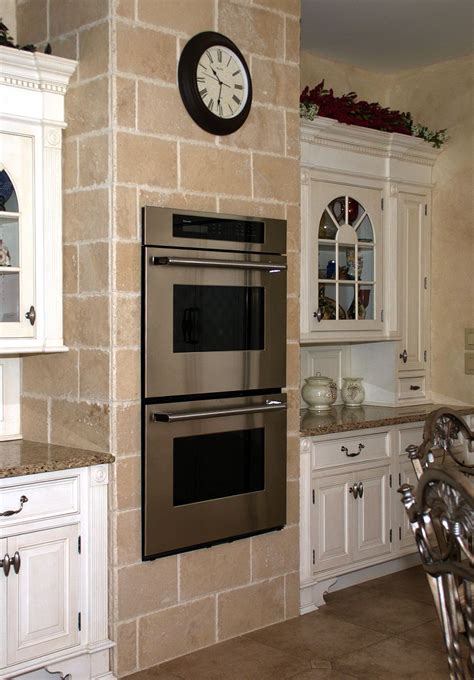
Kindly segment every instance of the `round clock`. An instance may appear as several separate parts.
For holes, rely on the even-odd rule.
[[[235,44],[227,37],[215,32],[203,32],[191,38],[182,51],[178,68],[178,81],[180,93],[184,104],[189,114],[197,124],[211,134],[224,135],[231,134],[241,127],[249,114],[252,100],[252,86],[250,72],[243,56]]]

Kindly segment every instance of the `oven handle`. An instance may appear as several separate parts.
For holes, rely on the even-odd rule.
[[[163,257],[151,256],[151,264],[156,265],[192,266],[201,267],[227,268],[232,269],[248,269],[273,272],[279,272],[287,269],[287,265],[244,261],[225,260],[198,258],[189,258],[170,256]]]
[[[248,414],[273,411],[286,410],[287,406],[286,403],[278,402],[274,402],[255,406],[199,411],[181,413],[163,412],[154,412],[151,419],[156,422],[162,422],[169,423],[208,418]]]

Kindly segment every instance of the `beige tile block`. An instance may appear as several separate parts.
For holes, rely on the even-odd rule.
[[[109,4],[108,0],[75,0],[50,0],[49,6],[50,28],[50,36],[54,37],[63,33],[67,33],[82,26],[95,22],[108,15]]]
[[[243,126],[236,132],[232,135],[221,137],[219,141],[224,146],[228,145],[265,152],[278,153],[284,153],[285,149],[285,129],[284,112],[256,105],[251,108],[249,116]]]
[[[90,137],[80,140],[79,145],[79,184],[83,187],[104,183],[108,180],[109,174],[109,135],[106,134],[97,136]]]
[[[77,141],[72,141],[63,143],[62,152],[62,167],[63,189],[71,189],[77,187],[78,183],[78,148]]]
[[[79,33],[79,78],[83,80],[101,75],[108,72],[109,68],[109,32],[110,28],[108,20],[93,26]]]
[[[300,472],[300,437],[298,433],[293,435],[288,435],[287,442],[287,478],[290,480],[298,480]]]
[[[271,198],[282,201],[295,203],[299,203],[299,194],[300,190],[299,181],[299,164],[296,159],[282,158],[260,154],[254,154],[253,159],[253,172],[254,195],[259,198]]]
[[[219,198],[219,212],[245,216],[281,219],[285,219],[285,207],[282,203],[255,201],[245,199],[233,198]]]
[[[188,653],[211,644],[215,642],[215,597],[207,597],[202,599],[174,607],[140,618],[139,623],[139,668],[145,668]]]
[[[109,408],[108,404],[77,402],[53,399],[51,409],[51,443],[99,451],[109,451]]]
[[[300,255],[298,252],[290,251],[287,255],[288,272],[287,273],[287,291],[289,296],[299,296],[300,292]]]
[[[106,242],[93,242],[79,245],[78,249],[79,253],[79,292],[83,293],[98,292],[107,292],[109,287],[109,244]]]
[[[48,40],[51,45],[53,55],[76,60],[78,59],[78,38],[77,34],[76,34],[66,36]],[[71,83],[77,81],[77,69],[71,78]]]
[[[115,237],[127,240],[138,239],[140,227],[137,204],[137,189],[120,186],[115,186]]]
[[[300,412],[301,398],[299,384],[298,387],[287,389],[287,431],[291,433],[299,433],[300,429]]]
[[[291,157],[298,158],[300,157],[300,120],[299,113],[295,112],[285,111],[286,123],[286,155]]]
[[[154,0],[138,0],[138,19],[143,22],[153,24],[158,27],[171,29],[184,34],[193,35],[203,31],[214,29],[214,0],[168,0],[157,2]]]
[[[136,3],[135,0],[115,0],[115,12],[116,16],[132,19],[135,19],[135,7]]]
[[[136,670],[137,668],[137,624],[135,620],[130,622],[118,624],[116,634],[116,646],[114,650],[116,661],[116,672],[119,677]]]
[[[71,346],[78,345],[84,345],[88,347],[105,347],[110,345],[109,326],[109,298],[105,296],[91,296],[84,298],[69,296],[64,299],[64,334],[66,344]]]
[[[28,439],[40,442],[48,442],[48,411],[47,398],[36,398],[21,396],[21,431],[24,439]]]
[[[75,85],[69,89],[65,99],[65,114],[68,125],[68,135],[76,135],[87,132],[100,130],[109,126],[109,90],[108,77],[102,77],[95,80]]]
[[[192,599],[205,594],[236,587],[250,582],[250,540],[240,540],[207,549],[184,553],[180,557],[180,600]]]
[[[16,3],[17,39],[18,43],[22,45],[40,43],[47,40],[47,0],[27,0],[26,2]]]
[[[218,27],[220,32],[234,40],[242,51],[275,58],[283,57],[284,41],[284,18],[272,12],[255,7],[239,5],[221,0],[219,7]]]
[[[132,182],[136,184],[175,188],[177,181],[177,147],[176,142],[163,140],[148,136],[122,132],[117,134],[117,181],[125,183]]]
[[[125,566],[131,564],[137,563],[141,561],[141,509],[116,513],[115,517],[116,525],[116,549],[115,562],[120,566]]]
[[[252,579],[255,581],[276,576],[299,569],[299,531],[298,526],[286,527],[280,531],[268,533],[252,538]]]
[[[300,0],[252,0],[252,3],[261,6],[295,16],[299,18],[301,11],[301,4]]]
[[[287,205],[287,250],[299,253],[301,248],[301,223],[300,210],[299,206],[295,206]]]
[[[299,481],[295,480],[287,481],[287,525],[299,523]]]
[[[139,243],[117,242],[115,245],[115,289],[124,292],[139,292],[141,285],[141,266],[140,262],[141,252]]]
[[[115,92],[116,102],[115,100],[116,119],[118,126],[135,129],[136,127],[136,78],[115,77]],[[156,129],[152,131],[157,132]]]
[[[139,296],[135,297],[127,297],[116,295],[113,311],[114,317],[113,325],[114,331],[114,344],[120,346],[137,346],[140,344],[141,304],[141,300]]]
[[[122,350],[115,350],[115,398],[119,400],[124,400],[129,401],[138,399],[140,396],[140,350],[135,350],[124,349]]]
[[[63,245],[63,292],[66,294],[73,294],[78,292],[78,247],[75,245]]]
[[[138,81],[138,129],[143,132],[150,132],[170,135],[182,138],[199,140],[214,143],[215,137],[202,129],[194,122],[187,112],[181,99],[178,89],[142,81]]]
[[[139,453],[141,446],[141,442],[140,438],[141,434],[141,412],[139,403],[129,405],[119,405],[115,406],[116,431],[116,441],[115,452],[119,455],[134,453]]]
[[[64,242],[69,243],[84,240],[90,240],[107,238],[109,230],[109,189],[92,189],[75,193],[63,193],[63,216]]]
[[[248,154],[217,148],[197,146],[183,143],[181,147],[180,163],[181,171],[181,184],[183,188],[206,193],[232,193],[236,195],[248,196],[251,192],[250,156]]]
[[[146,562],[122,568],[118,571],[118,615],[121,620],[141,615],[171,606],[177,602],[177,559],[175,555],[150,562]]]
[[[79,355],[79,376],[80,398],[90,400],[108,400],[110,393],[110,353],[100,350],[89,350],[81,349]]]
[[[285,611],[285,618],[287,619],[299,617],[300,613],[300,579],[299,572],[293,572],[293,573],[285,575],[285,602],[286,606]]]
[[[202,194],[192,194],[184,192],[174,193],[176,192],[168,192],[141,190],[139,200],[140,206],[150,205],[164,207],[169,207],[177,209],[183,209],[215,212],[217,210],[216,197]]]
[[[287,343],[287,387],[298,387],[300,384],[300,350],[298,342]]]
[[[300,337],[300,315],[299,298],[291,297],[287,299],[287,341],[293,341],[298,342]]]
[[[287,17],[285,19],[285,60],[291,62],[299,63],[300,59],[300,24],[299,19],[294,19]]]
[[[117,509],[122,510],[139,508],[141,504],[141,488],[140,484],[141,476],[141,459],[139,455],[118,460],[115,464],[117,501]]]
[[[118,71],[144,77],[161,80],[175,84],[177,63],[176,52],[176,37],[170,34],[135,26],[118,23],[116,36],[117,46],[117,67]]]
[[[219,641],[270,625],[284,619],[284,581],[282,576],[271,580],[229,591],[218,595],[218,637]]]
[[[258,102],[292,109],[295,111],[299,111],[299,67],[296,65],[282,63],[270,60],[264,60],[255,57],[252,62],[252,70],[254,99]]]
[[[71,349],[67,352],[24,357],[22,361],[22,388],[24,393],[60,397],[76,398],[78,394],[78,354],[76,350]]]

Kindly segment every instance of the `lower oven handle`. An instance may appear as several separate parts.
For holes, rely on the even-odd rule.
[[[198,258],[189,258],[169,256],[163,257],[151,256],[151,263],[154,265],[165,265],[206,267],[219,268],[242,269],[250,269],[263,271],[276,272],[287,270],[287,265],[283,264],[278,264],[254,262],[245,261],[225,260]]]
[[[162,422],[169,423],[208,418],[215,417],[223,417],[228,416],[249,414],[263,412],[286,410],[287,406],[286,403],[277,402],[254,406],[200,411],[186,412],[182,413],[156,412],[152,414],[152,420],[156,422]]]

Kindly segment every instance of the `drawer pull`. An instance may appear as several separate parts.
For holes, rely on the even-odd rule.
[[[361,451],[366,447],[361,443],[359,443],[358,451],[349,453],[348,448],[344,446],[341,447],[341,452],[345,453],[347,457],[354,457],[360,455]]]
[[[420,386],[418,385],[410,385],[410,388],[409,389],[413,391],[416,391],[420,389]]]
[[[353,486],[349,487],[349,493],[352,493],[354,499],[361,498],[363,497],[364,490],[363,486],[363,482],[359,482],[359,483],[356,482]]]
[[[22,511],[24,503],[28,502],[28,498],[25,496],[23,494],[20,498],[20,508],[16,510],[8,510],[1,513],[0,512],[0,517],[9,517],[16,514],[20,513]]]
[[[21,560],[20,555],[18,551],[16,551],[13,557],[9,557],[8,553],[4,555],[4,559],[0,560],[0,565],[3,569],[4,575],[8,577],[10,570],[11,566],[13,566],[15,573],[18,574],[20,570],[21,564]]]

